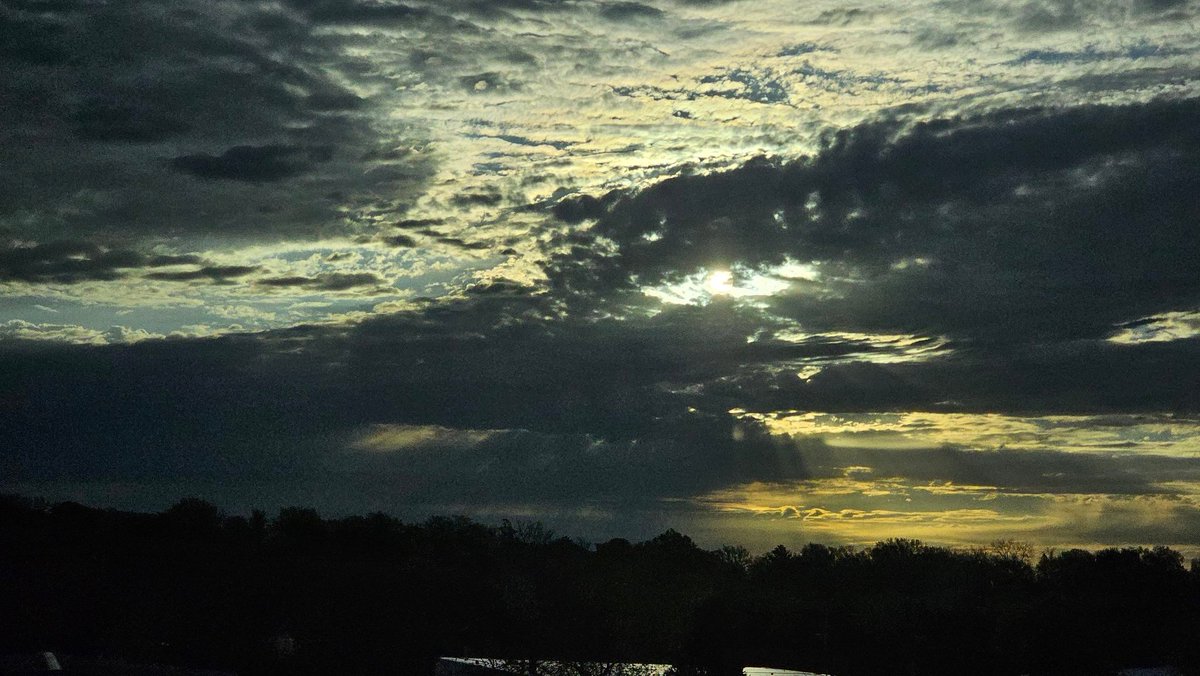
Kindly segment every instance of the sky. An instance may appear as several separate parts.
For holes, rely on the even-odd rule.
[[[1165,544],[1200,553],[1200,3],[1190,0],[644,0],[0,0],[0,491],[127,509],[156,510],[193,495],[235,513],[303,504],[330,516],[383,511],[414,521],[437,513],[544,522],[564,535],[642,539],[674,526],[704,545],[863,544],[894,536],[964,547],[1012,538],[1045,547]]]

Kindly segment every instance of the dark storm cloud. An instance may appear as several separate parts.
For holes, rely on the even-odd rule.
[[[866,449],[830,449],[801,440],[769,439],[755,421],[732,420],[727,409],[903,410],[948,408],[993,411],[1197,410],[1197,341],[1131,346],[1074,343],[1040,351],[955,357],[921,363],[871,364],[855,360],[888,353],[865,338],[814,337],[799,343],[773,336],[788,326],[731,302],[663,308],[657,315],[609,319],[564,314],[559,299],[544,289],[507,283],[472,291],[466,298],[345,326],[304,327],[203,340],[170,340],[106,347],[63,347],[10,342],[0,350],[0,391],[8,424],[3,459],[13,481],[240,481],[252,485],[285,475],[295,485],[320,480],[324,500],[351,504],[367,490],[386,497],[391,510],[415,503],[461,504],[642,504],[697,495],[744,482],[833,478],[850,466],[871,465],[878,476],[997,485],[1009,491],[1154,494],[1155,483],[1198,473],[1190,461],[1146,457],[1138,460],[1078,458],[1052,453],[979,455],[960,449],[927,449],[912,456]],[[783,366],[815,361],[832,361],[805,383]],[[264,280],[282,286],[322,284],[316,277]]]
[[[383,284],[384,280],[374,273],[329,273],[316,276],[314,280],[316,289],[326,291],[340,291],[363,287],[376,287]]]
[[[253,486],[286,475],[293,486],[320,480],[323,500],[348,506],[367,492],[393,510],[416,504],[644,504],[692,496],[748,482],[837,478],[853,467],[871,466],[874,477],[993,486],[1008,492],[1159,494],[1158,483],[1200,478],[1193,459],[1064,455],[1048,451],[1015,453],[942,448],[907,451],[829,447],[810,439],[769,438],[757,422],[732,419],[725,411],[735,405],[833,409],[937,408],[942,397],[959,397],[983,410],[1063,410],[1078,401],[1095,410],[1161,409],[1175,398],[1180,410],[1196,406],[1196,345],[1109,346],[1107,357],[1075,349],[1030,360],[831,365],[804,384],[794,377],[765,380],[781,363],[871,356],[881,349],[864,340],[819,337],[801,344],[772,338],[773,325],[753,310],[728,303],[670,308],[652,317],[600,320],[560,315],[555,301],[522,284],[506,283],[472,291],[467,298],[346,326],[305,327],[209,339],[178,339],[99,347],[72,347],[11,342],[0,348],[0,384],[8,441],[0,452],[11,482],[102,481],[231,481]],[[367,281],[328,277],[262,279],[268,285],[299,287]]]
[[[437,242],[451,246],[464,251],[483,251],[491,249],[491,245],[485,242],[470,242],[461,238],[453,237],[436,237]]]
[[[217,284],[228,283],[232,279],[243,277],[260,269],[256,266],[224,265],[226,266],[210,265],[191,270],[185,271],[159,272],[149,273],[143,276],[147,279],[162,281],[186,281],[207,280]]]
[[[185,264],[198,264],[202,259],[193,255],[147,255],[130,249],[110,249],[91,242],[72,240],[60,240],[27,246],[10,246],[0,250],[0,281],[15,281],[31,283],[74,283],[92,280],[115,280],[126,276],[130,270],[138,268],[153,268]]]
[[[182,255],[156,255],[149,258],[147,262],[149,267],[158,267],[176,265],[197,265],[202,263],[203,259],[198,256],[189,254]]]
[[[0,14],[0,59],[7,61],[42,66],[56,65],[68,61],[69,53],[63,43],[65,30],[55,23],[17,16],[5,12]]]
[[[384,280],[374,273],[326,273],[312,277],[298,276],[264,278],[256,281],[256,284],[271,287],[297,287],[317,291],[343,291],[363,287],[377,287],[383,284]]]
[[[808,356],[874,351],[869,345],[839,340],[818,340],[798,345],[768,339],[746,342],[764,327],[751,313],[728,306],[674,309],[648,319],[594,323],[581,319],[552,319],[555,301],[509,285],[503,293],[475,293],[473,299],[449,307],[433,306],[423,312],[373,320],[360,325],[350,336],[356,361],[373,365],[365,370],[410,380],[410,387],[396,388],[379,382],[383,398],[404,397],[406,409],[422,415],[397,421],[471,428],[523,428],[545,432],[593,434],[605,439],[628,438],[655,433],[656,419],[679,415],[686,408],[680,396],[671,393],[673,383],[681,387],[730,374],[744,363],[769,363]]]
[[[366,0],[286,0],[285,7],[296,12],[307,22],[314,24],[338,24],[367,26],[383,28],[416,27],[424,29],[451,31],[459,33],[480,33],[487,29],[458,16],[463,13],[492,18],[503,18],[509,16],[504,7],[505,3],[489,0],[485,2],[458,1],[452,2],[397,2]],[[538,10],[557,3],[529,3],[528,8]]]
[[[550,435],[521,430],[495,431],[479,441],[468,441],[446,433],[446,443],[400,447],[391,452],[351,453],[330,460],[329,466],[334,475],[370,474],[382,483],[404,491],[407,498],[417,502],[487,504],[538,504],[579,505],[599,502],[624,507],[683,498],[724,485],[726,481],[750,481],[773,477],[789,480],[806,478],[805,466],[791,453],[763,437],[732,441],[729,428],[698,419],[671,428],[674,435],[635,442],[607,442],[584,435]]]
[[[253,183],[278,181],[295,176],[311,169],[313,161],[328,161],[332,152],[329,148],[307,149],[293,146],[269,145],[260,147],[250,146],[239,146],[228,149],[219,156],[200,154],[180,156],[171,160],[170,165],[173,170],[192,174],[202,178],[241,181]]]
[[[411,248],[417,246],[417,240],[410,236],[406,235],[392,235],[384,237],[381,241],[389,246],[401,248]]]
[[[574,5],[568,0],[450,0],[445,4],[456,9],[473,13],[482,17],[507,17],[516,14],[535,14],[545,12],[558,12],[570,8]]]
[[[578,142],[549,140],[537,140],[522,136],[513,134],[473,134],[469,137],[476,138],[493,138],[517,145],[533,147],[544,146],[551,147],[557,150],[563,150],[580,144]]]
[[[603,18],[614,21],[621,21],[643,19],[657,19],[663,16],[664,12],[657,8],[635,2],[613,2],[601,4],[599,12]]]
[[[525,476],[517,484],[539,486],[526,498],[532,501],[601,495],[635,497],[648,500],[715,488],[729,477],[745,481],[769,476],[804,477],[803,469],[751,424],[689,409],[677,388],[720,377],[747,363],[774,362],[816,354],[870,352],[871,346],[835,340],[798,345],[766,339],[747,342],[748,333],[762,328],[743,311],[728,305],[670,310],[652,318],[615,323],[553,318],[554,302],[525,295],[516,286],[507,293],[492,293],[343,327],[311,327],[203,340],[166,340],[97,349],[9,343],[2,350],[4,402],[10,402],[5,464],[24,479],[234,476],[247,480],[284,472],[300,478],[377,462],[396,471],[436,465],[438,472],[412,482],[467,481],[470,469],[491,462],[493,471],[469,480],[479,495],[509,495],[513,490],[491,477],[516,476],[536,464],[548,468],[542,477]],[[506,430],[483,444],[466,444],[434,457],[415,456],[407,445],[379,461],[343,455],[356,439],[378,426],[436,426],[461,430]],[[40,423],[50,411],[65,424],[49,427]],[[42,376],[51,365],[64,376],[48,382]]]
[[[1176,65],[1146,68],[1129,72],[1104,72],[1100,69],[1062,80],[1058,85],[1062,90],[1077,93],[1085,93],[1090,96],[1104,96],[1111,92],[1121,92],[1156,87],[1154,83],[1164,79],[1180,82],[1188,81],[1200,78],[1200,69],[1193,64],[1182,63]]]
[[[21,214],[23,240],[84,239],[115,244],[164,235],[201,238],[219,232],[252,239],[306,238],[356,226],[343,216],[384,194],[393,195],[397,214],[433,169],[431,156],[394,150],[416,144],[372,113],[380,101],[362,93],[387,78],[346,51],[355,38],[322,32],[308,10],[332,21],[340,6],[356,17],[388,14],[357,3],[309,3],[304,11],[267,4],[235,2],[151,2],[141,3],[74,3],[11,6],[0,13],[0,56],[10,77],[0,78],[0,98],[6,101],[6,141],[0,148],[0,166],[17,167],[0,187],[0,218]],[[87,209],[62,207],[81,195],[98,197]],[[416,19],[429,26],[428,10],[419,10]],[[335,203],[323,197],[335,193],[341,196]]]
[[[792,409],[826,411],[939,411],[1002,412],[1034,415],[1068,413],[1176,411],[1186,413],[1200,412],[1200,394],[1191,383],[1200,382],[1200,339],[1191,339],[1128,346],[1099,341],[1074,341],[1059,345],[1016,345],[1004,350],[962,350],[940,359],[923,362],[880,364],[857,362],[830,364],[805,381],[788,371],[743,373],[708,384],[692,403],[717,409],[737,405],[753,410]]]
[[[552,212],[555,217],[565,222],[573,224],[579,223],[585,220],[600,218],[606,211],[607,207],[620,197],[616,192],[610,192],[603,198],[599,198],[589,195],[581,195],[564,198],[557,202],[552,208]]]
[[[798,318],[808,330],[876,331],[944,335],[980,343],[1103,337],[1119,322],[1200,303],[1200,282],[1191,262],[1200,258],[1200,240],[1191,232],[1200,216],[1200,177],[1191,169],[1200,159],[1200,102],[1189,98],[1118,107],[1086,106],[1071,109],[1006,111],[972,119],[935,120],[911,126],[870,124],[833,134],[814,157],[788,162],[757,160],[731,172],[671,179],[620,200],[604,211],[579,197],[558,209],[567,219],[600,216],[591,233],[567,235],[559,244],[568,248],[547,271],[561,288],[602,295],[609,289],[670,281],[701,268],[726,269],[735,264],[758,267],[791,261],[814,262],[825,277],[820,294],[803,290],[771,300],[776,311]],[[617,249],[602,253],[590,243],[595,236],[613,240]]]
[[[349,92],[334,91],[310,94],[305,101],[306,105],[311,109],[324,112],[345,111],[357,110],[365,106],[367,101]]]
[[[512,298],[526,297],[538,291],[536,287],[510,280],[501,278],[493,281],[468,287],[467,292],[477,297],[492,296],[506,296]]]
[[[15,247],[0,250],[0,280],[12,281],[69,283],[90,280],[108,280],[120,278],[126,274],[126,270],[144,265],[146,261],[139,253],[125,250],[106,250],[92,243],[64,240],[31,246]]]
[[[7,478],[62,480],[339,479],[332,491],[378,481],[398,500],[495,501],[682,498],[739,482],[831,477],[855,464],[914,479],[996,483],[1012,490],[1151,493],[1153,480],[1195,474],[1190,462],[923,449],[907,465],[901,454],[783,445],[728,410],[1195,411],[1200,354],[1195,340],[1122,347],[1099,341],[1114,326],[1165,310],[1198,307],[1200,111],[1196,101],[1160,101],[1145,105],[1009,111],[962,119],[868,124],[831,136],[812,158],[756,161],[719,175],[678,177],[634,194],[574,195],[545,204],[566,225],[595,221],[594,230],[561,227],[545,285],[500,281],[467,289],[464,300],[422,302],[420,310],[339,326],[299,327],[249,335],[100,347],[0,345],[0,461]],[[488,233],[436,232],[440,219],[399,219],[432,169],[398,96],[420,97],[414,107],[439,107],[438,86],[454,100],[534,87],[537,58],[511,45],[446,41],[441,36],[484,36],[511,20],[531,26],[553,11],[650,26],[669,17],[650,3],[528,0],[201,2],[6,4],[0,22],[0,97],[9,103],[0,167],[22,167],[0,189],[0,216],[47,232],[14,234],[41,244],[0,250],[0,280],[44,284],[135,276],[161,282],[242,283],[249,289],[366,293],[388,282],[372,273],[287,274],[247,265],[220,265],[193,255],[153,256],[124,241],[180,238],[336,236],[354,218],[404,229],[399,235],[355,231],[362,242],[488,250]],[[836,92],[904,84],[886,76],[820,67],[792,58],[786,72],[732,65],[670,90],[629,80],[617,95],[688,101],[717,97],[767,104],[786,104],[797,82]],[[753,307],[718,298],[705,307],[661,307],[638,294],[643,285],[678,281],[699,270],[770,266],[787,260],[815,263],[820,280]],[[1006,6],[1008,20],[1030,33],[1084,26],[1097,17],[1085,2],[1042,0]],[[1144,47],[1080,49],[1022,46],[995,58],[1047,64],[1179,56]],[[949,336],[949,347],[923,363],[870,363],[900,351],[865,335],[874,332]],[[576,150],[556,132],[502,128],[492,139],[569,155]],[[1164,21],[1189,12],[1180,0],[1129,0],[1140,21]],[[815,25],[860,28],[876,11],[849,7],[807,14]],[[437,204],[489,209],[519,194],[468,189]],[[828,48],[801,42],[776,54],[797,58]],[[720,6],[723,0],[682,0],[665,8]],[[823,370],[802,380],[795,371],[814,363]],[[100,244],[50,241],[95,237]],[[948,46],[936,35],[921,44]]]
[[[80,107],[75,116],[76,128],[75,133],[81,139],[93,141],[121,141],[139,143],[159,142],[188,131],[189,125],[166,114],[146,108],[137,108],[119,103],[93,100],[86,103]]]
[[[419,219],[403,219],[394,223],[394,227],[404,229],[421,229],[441,225],[445,223],[445,219],[433,218],[423,218]]]
[[[490,25],[495,22],[518,21],[523,17],[560,13],[574,9],[579,5],[565,0],[443,0],[436,2],[428,0],[414,0],[407,2],[364,0],[287,0],[284,4],[308,21],[317,24],[350,24],[385,28],[406,26],[463,33],[484,33],[491,30]]]
[[[394,23],[425,18],[429,15],[426,11],[401,3],[390,3],[362,2],[355,0],[287,0],[285,5],[299,10],[311,21],[335,23]]]
[[[473,192],[471,193],[463,193],[455,195],[452,199],[453,203],[458,206],[493,206],[499,204],[503,198],[501,194],[489,192]]]

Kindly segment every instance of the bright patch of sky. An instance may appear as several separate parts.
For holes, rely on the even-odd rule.
[[[1114,454],[1119,453],[1148,452],[1186,457],[1200,457],[1200,419],[1185,416],[1159,415],[1025,416],[994,414],[920,412],[848,413],[830,413],[783,411],[760,414],[736,409],[734,415],[762,422],[774,434],[818,437],[830,447],[863,447],[899,450],[949,445],[976,450],[1045,450],[1061,452]]]

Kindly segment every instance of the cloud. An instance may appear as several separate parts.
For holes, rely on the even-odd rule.
[[[502,195],[495,193],[465,193],[455,195],[452,199],[453,203],[459,206],[493,206],[499,204],[502,199]]]
[[[13,375],[6,383],[11,443],[2,451],[17,480],[47,487],[70,481],[226,484],[238,500],[257,505],[269,484],[285,503],[312,481],[321,484],[317,507],[354,510],[362,501],[403,514],[426,509],[494,510],[518,504],[539,514],[587,503],[619,511],[621,533],[646,526],[645,510],[669,510],[674,524],[714,522],[671,506],[757,482],[801,482],[833,489],[832,480],[854,480],[857,491],[898,493],[894,481],[944,502],[927,505],[929,518],[995,491],[1008,497],[1075,495],[1167,496],[1170,481],[1200,481],[1194,459],[1149,454],[1070,454],[1051,449],[971,450],[960,447],[877,448],[774,435],[764,421],[727,414],[732,407],[910,410],[956,396],[984,411],[1023,407],[1035,416],[1075,405],[1091,408],[1200,408],[1182,366],[1200,361],[1179,353],[1186,341],[1108,347],[1107,358],[1072,348],[1027,362],[956,359],[872,365],[855,361],[891,349],[865,339],[831,336],[798,342],[781,338],[788,325],[731,301],[660,307],[656,313],[605,319],[564,314],[544,289],[508,284],[495,294],[482,288],[464,298],[343,325],[297,327],[254,334],[73,348],[24,342],[0,344],[0,366]],[[778,367],[833,358],[849,362],[828,364],[807,381],[784,378]],[[834,503],[790,500],[778,504],[837,510]],[[314,286],[319,278],[277,278],[279,285]],[[50,411],[71,425],[48,427],[40,423]],[[41,378],[50,364],[62,375],[49,384]],[[874,515],[897,528],[900,516]],[[272,484],[281,471],[289,477],[287,486]],[[694,508],[708,514],[710,502]]]
[[[180,156],[170,160],[172,170],[188,173],[202,178],[241,181],[256,183],[278,181],[295,176],[310,170],[312,161],[328,161],[331,149],[306,149],[290,146],[270,145],[261,147],[239,146],[228,149],[219,156],[200,154]]]
[[[1107,338],[1110,342],[1131,344],[1180,340],[1200,336],[1200,311],[1169,312],[1142,318],[1119,325],[1119,330]]]
[[[570,141],[544,140],[538,140],[514,134],[508,134],[504,133],[496,134],[480,134],[472,134],[472,138],[494,138],[515,145],[531,147],[545,146],[559,150],[564,150],[580,144],[578,142]]]
[[[76,113],[75,120],[77,125],[75,133],[81,139],[92,141],[150,143],[159,142],[184,133],[189,129],[188,125],[168,115],[148,109],[140,109],[118,103],[93,100],[82,105]]]
[[[384,23],[402,23],[408,20],[425,18],[430,15],[423,10],[401,3],[367,3],[354,0],[289,0],[286,4],[303,12],[306,17],[315,22],[330,23],[357,23],[361,24]]]
[[[1025,52],[1010,63],[1016,64],[1041,63],[1055,64],[1074,63],[1090,63],[1115,59],[1128,59],[1135,60],[1149,58],[1163,58],[1180,55],[1180,50],[1164,46],[1143,42],[1118,50],[1109,50],[1099,49],[1094,45],[1089,45],[1082,50],[1068,51],[1053,49],[1036,49]]]
[[[92,350],[6,351],[1,357],[16,370],[15,387],[34,382],[44,360],[64,360],[63,377],[50,389],[25,390],[29,407],[12,419],[20,449],[56,448],[53,454],[25,460],[25,471],[48,479],[81,462],[72,448],[93,448],[88,473],[127,472],[118,456],[142,448],[137,471],[168,475],[180,466],[203,475],[272,473],[280,460],[302,474],[336,471],[348,477],[366,471],[420,490],[427,500],[450,499],[454,488],[468,486],[477,500],[567,500],[570,496],[652,500],[687,497],[740,482],[837,476],[847,467],[872,467],[876,476],[995,485],[1013,490],[1143,492],[1167,477],[1185,478],[1188,464],[1149,456],[1126,460],[1069,456],[1048,451],[984,453],[935,448],[910,452],[803,445],[769,435],[761,423],[725,413],[736,405],[855,407],[921,406],[906,388],[874,389],[881,376],[864,367],[840,389],[827,380],[852,367],[828,366],[810,380],[812,391],[752,379],[777,364],[873,349],[833,339],[797,344],[762,337],[763,321],[730,303],[667,309],[652,317],[602,321],[553,318],[552,303],[513,286],[506,294],[488,294],[341,327],[312,327],[200,340],[172,340]],[[982,406],[1027,403],[1028,383],[1008,364],[994,364],[994,378],[969,365],[934,363],[907,364],[892,378],[930,396],[960,395],[970,381],[984,381]],[[410,448],[417,438],[437,437],[439,453],[370,459],[341,454],[359,448]],[[44,409],[79,421],[59,444],[50,443],[63,432],[33,426]],[[114,408],[96,408],[92,397],[99,389],[123,393]],[[1028,373],[1074,372],[1060,362],[1028,367]],[[937,381],[939,374],[958,390],[919,386],[922,379]],[[1113,360],[1145,365],[1144,355],[1124,351]],[[1062,406],[1043,376],[1049,407]],[[1121,393],[1129,401],[1146,396],[1144,387]],[[279,284],[311,285],[320,281],[281,278]],[[464,430],[451,434],[408,433],[429,429]],[[1071,389],[1095,386],[1094,375]],[[484,441],[469,430],[491,430]],[[1129,383],[1112,383],[1111,391],[1123,390]],[[1081,402],[1096,407],[1098,395]],[[287,460],[275,455],[289,447]]]
[[[849,25],[871,19],[871,13],[867,10],[855,7],[849,8],[844,8],[824,10],[818,15],[809,21],[813,24],[844,27]]]
[[[770,71],[755,72],[739,68],[723,72],[703,76],[697,81],[701,86],[698,91],[702,96],[743,99],[764,104],[787,103],[791,97],[786,84],[774,77]]]
[[[367,103],[364,99],[350,92],[342,91],[333,91],[329,92],[318,92],[308,95],[305,102],[309,108],[323,112],[348,111],[360,109]]]
[[[687,398],[671,391],[673,384],[728,371],[740,362],[797,353],[795,347],[748,344],[732,308],[686,309],[630,325],[562,323],[536,318],[547,309],[527,299],[489,295],[452,307],[432,307],[346,327],[318,327],[206,339],[153,341],[94,350],[6,347],[0,361],[19,366],[11,382],[27,405],[12,417],[15,442],[5,453],[22,458],[25,475],[49,479],[76,472],[91,476],[238,474],[244,478],[277,471],[280,462],[305,475],[341,466],[348,473],[359,461],[338,456],[366,431],[424,425],[463,430],[507,430],[482,446],[468,445],[419,461],[465,480],[478,464],[494,463],[494,474],[469,479],[478,493],[514,494],[515,489],[489,477],[516,476],[535,463],[550,462],[555,471],[522,479],[516,485],[536,486],[529,499],[593,492],[631,497],[644,488],[646,499],[683,494],[724,481],[723,474],[752,479],[778,470],[799,473],[748,423],[688,410]],[[62,359],[65,377],[50,390],[33,387],[46,362]],[[35,426],[43,410],[78,422],[56,432]],[[48,455],[26,455],[52,437],[60,441]],[[401,478],[406,460],[392,458],[384,469]],[[102,390],[113,393],[100,407],[92,400]],[[77,448],[94,448],[87,458],[76,457]],[[142,461],[129,463],[131,449]],[[444,490],[436,481],[426,490]],[[705,317],[723,324],[716,330]]]
[[[1167,456],[1187,450],[1197,374],[1197,135],[1193,38],[1182,23],[1196,8],[1178,0],[1026,0],[797,8],[781,3],[512,0],[319,0],[64,4],[17,0],[0,12],[0,97],[8,103],[0,155],[1,406],[6,430],[0,465],[30,485],[136,487],[145,495],[185,484],[331,506],[557,513],[590,509],[628,527],[726,523],[702,497],[770,481],[826,493],[771,501],[770,521],[792,528],[871,521],[878,528],[971,528],[988,512],[994,527],[1052,527],[1108,515],[1128,526],[1143,507],[1189,496],[1190,462]],[[779,430],[800,415],[871,416],[917,412],[1010,419],[1008,447],[929,417],[902,430],[825,436],[825,446]],[[1142,413],[1158,421],[1120,433],[1086,428],[1029,433],[1053,416]],[[1066,504],[1054,515],[1033,505]]]
[[[476,95],[481,95],[487,93],[502,92],[522,89],[521,83],[510,79],[506,74],[496,71],[491,71],[459,76],[458,81],[460,86],[464,91]]]
[[[1200,254],[1188,230],[1200,214],[1195,173],[1187,169],[1200,152],[1200,139],[1190,121],[1200,110],[1195,98],[1122,106],[1084,106],[1063,110],[1010,110],[975,118],[865,125],[830,136],[819,154],[799,161],[754,160],[733,171],[668,179],[600,208],[595,198],[560,202],[555,211],[566,220],[599,217],[590,234],[572,234],[553,244],[567,250],[547,268],[551,281],[566,288],[599,290],[670,283],[694,272],[743,266],[761,270],[795,261],[813,264],[823,281],[771,299],[773,310],[803,322],[808,331],[838,330],[941,335],[984,343],[1103,337],[1119,322],[1200,303],[1200,288],[1187,262]],[[588,247],[583,243],[602,237],[616,248]]]
[[[589,195],[581,195],[563,198],[553,205],[552,213],[558,219],[568,223],[575,224],[587,220],[599,218],[606,212],[608,205],[618,197],[618,193],[612,192],[603,198],[599,198]]]
[[[227,283],[231,279],[247,276],[259,270],[259,266],[231,265],[207,265],[193,270],[149,273],[143,276],[147,279],[162,281],[185,281],[208,280],[214,283]]]
[[[47,22],[6,14],[0,17],[0,59],[38,66],[48,66],[60,64],[70,58],[63,42],[64,32],[60,26]]]
[[[311,277],[300,276],[280,277],[273,277],[256,280],[256,284],[271,287],[298,287],[315,291],[343,291],[363,287],[379,287],[384,284],[384,280],[374,273],[326,273]]]
[[[390,246],[404,248],[411,248],[417,246],[417,241],[411,236],[401,234],[387,236],[382,239],[384,243]]]
[[[342,216],[346,213],[397,215],[430,174],[435,158],[410,149],[422,143],[420,131],[410,127],[403,133],[375,113],[383,77],[362,71],[361,60],[345,53],[352,40],[319,32],[314,24],[276,5],[187,1],[168,14],[146,4],[39,5],[6,11],[3,25],[21,36],[4,42],[16,60],[0,94],[13,104],[7,113],[15,141],[0,148],[0,163],[22,167],[0,187],[0,217],[21,217],[23,238],[36,240],[87,239],[116,248],[158,245],[164,235],[190,248],[214,234],[257,240],[278,241],[353,230],[362,225]],[[60,207],[82,193],[104,194],[107,200],[84,213]],[[313,12],[357,11],[358,3],[314,3]],[[376,190],[397,202],[376,199]]]
[[[471,512],[519,504],[539,515],[583,504],[615,509],[617,533],[642,529],[644,510],[665,511],[676,525],[721,523],[716,503],[796,508],[797,522],[810,525],[814,514],[856,509],[859,517],[829,518],[828,537],[851,537],[865,518],[926,537],[949,538],[1024,533],[1018,526],[1055,500],[1149,498],[1164,503],[1200,484],[1200,466],[1194,458],[1128,449],[1060,450],[1048,447],[872,446],[870,438],[848,437],[833,445],[813,436],[772,434],[763,422],[729,416],[723,409],[744,398],[711,387],[760,366],[826,353],[828,347],[746,343],[746,333],[758,330],[750,312],[726,305],[669,309],[656,317],[595,322],[547,317],[549,306],[509,292],[442,304],[347,326],[307,327],[217,338],[153,340],[117,346],[94,334],[95,348],[11,342],[0,348],[0,365],[10,374],[5,393],[10,442],[3,451],[13,481],[50,487],[63,482],[135,482],[145,486],[180,481],[228,485],[226,498],[261,505],[268,489],[285,502],[303,496],[322,509],[360,509],[362,502],[403,514],[452,505]],[[1138,439],[1158,424],[1193,433],[1197,425],[1185,418],[1099,418],[1057,422],[1060,438],[1086,437],[1089,426],[1127,424]],[[1054,537],[1080,530],[1067,513],[1055,512]],[[71,425],[48,427],[39,423],[50,410]],[[776,485],[779,502],[745,486]],[[906,424],[953,426],[954,419],[913,420]],[[51,384],[40,379],[50,363],[62,374]],[[29,339],[33,327],[13,326],[14,335]],[[935,365],[908,365],[907,378]],[[273,483],[281,470],[290,476],[286,486]],[[737,537],[756,543],[753,527]],[[679,511],[692,500],[701,514]],[[980,376],[965,370],[954,382]],[[838,399],[815,400],[836,407]]]
[[[204,261],[200,256],[192,254],[161,254],[152,256],[147,259],[147,265],[150,267],[162,267],[176,265],[196,265],[200,264]]]
[[[882,411],[945,411],[1061,413],[1200,411],[1200,397],[1184,383],[1199,374],[1200,341],[1194,339],[1124,345],[1101,341],[1073,341],[1057,346],[1014,346],[1007,350],[962,349],[939,359],[901,363],[870,363],[860,360],[825,365],[816,375],[803,379],[787,368],[772,372],[747,372],[711,385],[706,394],[721,401],[738,402],[747,410]]]
[[[259,270],[259,266],[215,264],[196,254],[150,254],[135,250],[110,248],[86,241],[60,240],[37,244],[16,244],[0,250],[0,282],[22,283],[24,289],[36,289],[39,284],[73,285],[88,282],[109,282],[128,279],[140,271],[140,278],[157,281],[182,282],[204,280],[223,285],[236,278],[243,277]],[[362,282],[368,278],[379,281],[373,274],[327,274],[316,288],[333,290]]]
[[[782,57],[790,57],[797,56],[819,52],[836,52],[836,49],[819,43],[810,41],[792,44],[785,47],[777,52],[775,56]]]
[[[1051,32],[1075,28],[1083,24],[1089,8],[1076,0],[1033,0],[1022,5],[1016,18],[1016,24],[1024,30],[1034,32]]]
[[[457,237],[437,237],[436,240],[440,243],[445,244],[464,251],[483,251],[488,250],[492,247],[488,244],[483,242],[469,242]]]
[[[1193,482],[1200,479],[1200,462],[1190,457],[1170,457],[1148,453],[1072,453],[1055,450],[1011,450],[1004,448],[970,450],[947,445],[933,448],[887,449],[857,448],[853,446],[827,447],[818,440],[799,438],[796,443],[803,462],[815,480],[834,479],[843,476],[848,468],[869,467],[874,480],[900,479],[907,485],[932,490],[941,483],[947,492],[965,488],[978,493],[1002,492],[1018,494],[1051,494],[1162,495],[1176,492],[1171,482]]]
[[[114,279],[123,275],[122,269],[138,266],[141,262],[141,258],[128,252],[106,252],[94,245],[82,242],[62,241],[32,246],[14,246],[0,252],[0,279],[27,281],[53,281],[68,282],[89,279]]]
[[[636,2],[611,2],[601,4],[599,12],[603,18],[614,21],[620,21],[646,19],[657,19],[662,17],[664,13],[660,9]]]
[[[17,341],[44,341],[54,343],[81,345],[99,345],[129,343],[161,337],[143,330],[120,326],[114,326],[102,331],[75,325],[28,322],[21,320],[10,320],[0,324],[0,338]]]
[[[189,255],[167,256],[147,256],[134,250],[106,248],[91,242],[71,240],[59,240],[40,244],[12,245],[0,250],[0,281],[15,281],[31,283],[74,283],[94,280],[110,281],[125,277],[132,268],[159,267],[199,261],[197,257]]]
[[[372,426],[357,439],[352,442],[350,447],[355,450],[371,453],[395,453],[399,452],[456,450],[464,447],[471,448],[485,442],[499,432],[492,430],[461,430],[432,425],[390,425],[382,424]]]
[[[1160,16],[1172,19],[1181,19],[1188,16],[1187,8],[1189,4],[1187,0],[1134,0],[1132,7],[1135,15],[1143,15]]]

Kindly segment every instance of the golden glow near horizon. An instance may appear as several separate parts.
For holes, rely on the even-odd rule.
[[[849,413],[827,413],[784,411],[761,414],[735,410],[734,415],[761,422],[772,434],[814,437],[831,447],[865,447],[896,450],[936,447],[947,444],[970,449],[1045,450],[1060,452],[1110,454],[1151,452],[1180,457],[1200,457],[1200,421],[1194,417],[1167,415],[1024,416],[1000,414],[917,412]]]
[[[964,546],[1012,537],[1041,546],[1094,546],[1115,542],[1132,545],[1169,542],[1189,552],[1197,552],[1189,522],[1200,510],[1200,475],[1187,463],[1200,456],[1200,419],[1169,415],[1041,416],[928,412],[837,414],[785,412],[757,414],[735,409],[733,416],[760,423],[779,439],[779,453],[794,456],[787,464],[801,463],[814,478],[776,482],[757,481],[716,490],[696,499],[696,506],[719,511],[727,528],[755,528],[763,545],[774,538],[866,545],[899,533],[933,542]],[[1140,462],[1155,467],[1144,474],[1134,473]]]
[[[1190,529],[1179,524],[1194,517],[1200,506],[1200,483],[1190,484],[1185,494],[1142,495],[1061,493],[1021,493],[997,491],[995,487],[913,483],[897,480],[873,482],[830,479],[784,484],[753,483],[720,490],[697,499],[697,505],[719,512],[714,529],[728,533],[753,533],[752,542],[762,549],[773,543],[817,542],[865,546],[899,535],[952,546],[975,546],[1002,539],[1024,541],[1039,547],[1064,547],[1142,546],[1167,543],[1190,554],[1200,553]]]

